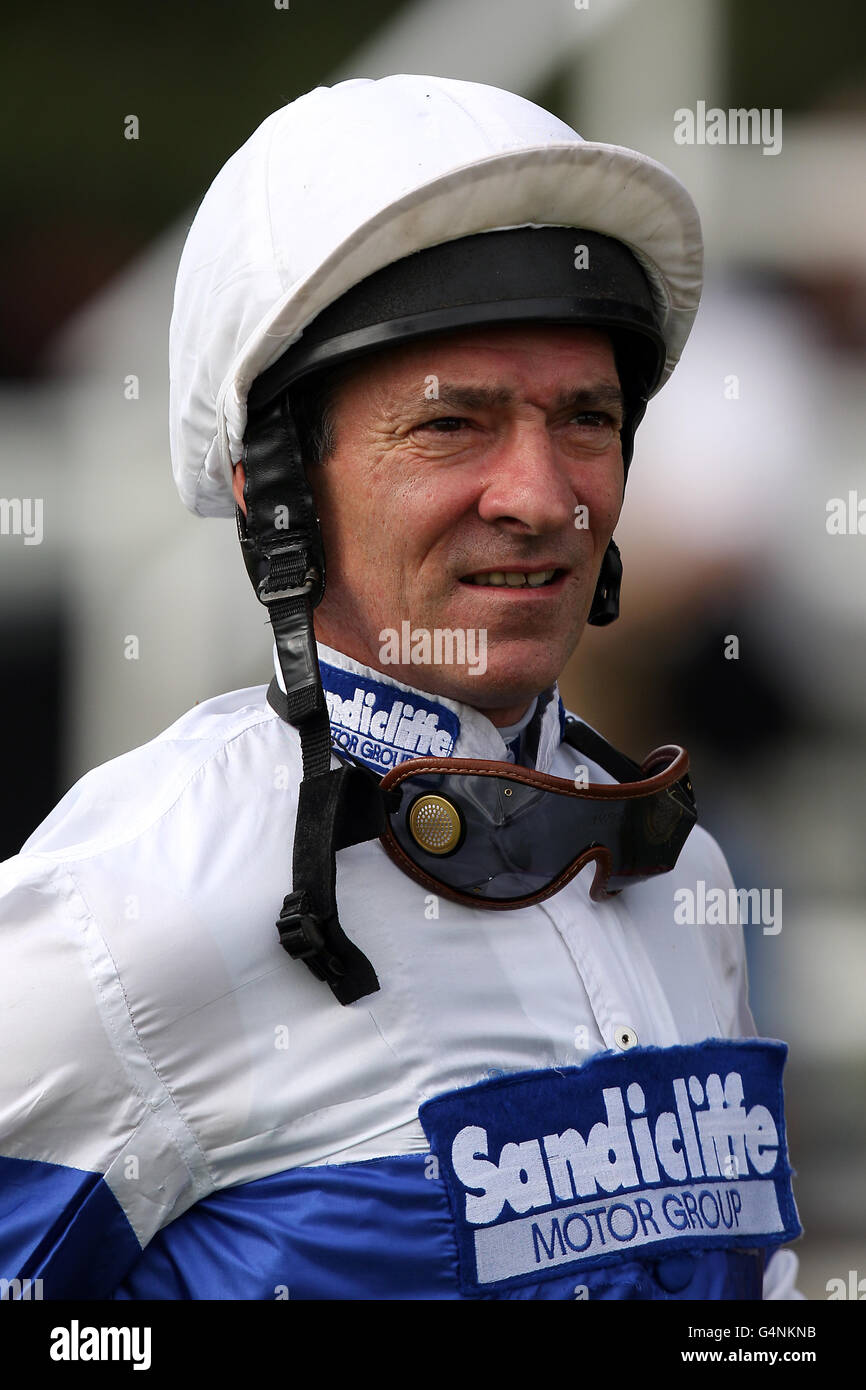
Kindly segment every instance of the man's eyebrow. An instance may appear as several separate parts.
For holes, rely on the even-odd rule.
[[[425,398],[423,405],[432,413],[442,408],[473,410],[499,407],[512,404],[515,398],[512,390],[502,387],[474,387],[445,382],[439,384],[436,398]],[[556,412],[605,409],[622,413],[624,409],[624,398],[621,389],[612,383],[603,382],[597,384],[561,391],[554,401],[553,408]]]
[[[507,388],[480,387],[462,386],[448,382],[439,384],[437,396],[430,402],[432,407],[445,405],[451,408],[476,409],[495,407],[511,404],[514,398],[513,392]]]
[[[599,410],[603,409],[623,413],[625,408],[625,402],[622,390],[617,386],[607,383],[600,383],[596,385],[578,388],[572,391],[560,392],[553,407],[559,411]]]

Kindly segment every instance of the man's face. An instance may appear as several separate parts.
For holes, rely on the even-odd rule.
[[[603,556],[619,515],[623,490],[623,465],[619,435],[624,408],[610,340],[599,330],[550,325],[462,331],[378,355],[359,367],[337,392],[334,414],[336,453],[309,474],[322,526],[327,568],[326,594],[314,617],[318,639],[408,684],[474,705],[500,726],[518,720],[534,695],[557,679],[584,630]],[[436,629],[464,635],[463,663],[458,636],[435,643]],[[417,634],[429,632],[428,649]]]

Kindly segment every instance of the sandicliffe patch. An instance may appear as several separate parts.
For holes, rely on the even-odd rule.
[[[408,759],[425,756],[446,757],[451,755],[461,729],[457,714],[432,699],[319,662],[334,745],[365,763],[375,771],[382,772]]]
[[[691,1046],[633,1049],[624,1054],[601,1053],[580,1067],[505,1076],[425,1102],[419,1113],[447,1188],[460,1251],[463,1288],[474,1292],[507,1282],[535,1281],[570,1265],[588,1268],[651,1253],[776,1245],[801,1233],[791,1190],[785,1136],[781,1081],[785,1044],[760,1040],[718,1041]]]

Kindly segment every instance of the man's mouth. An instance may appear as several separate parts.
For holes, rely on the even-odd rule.
[[[553,584],[567,572],[563,569],[557,568],[530,570],[519,569],[513,570],[495,570],[484,572],[479,572],[465,576],[461,579],[461,583],[477,586],[506,587],[511,588],[539,588]]]

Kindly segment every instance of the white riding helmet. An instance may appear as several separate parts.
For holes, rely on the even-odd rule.
[[[475,234],[520,227],[581,228],[619,241],[632,252],[649,282],[663,353],[651,394],[667,380],[681,354],[698,307],[702,280],[702,243],[698,213],[689,194],[668,170],[648,157],[621,147],[586,141],[553,115],[518,95],[481,84],[429,76],[395,75],[378,80],[356,79],[310,92],[272,114],[219,172],[195,216],[180,262],[170,334],[170,435],[174,477],[184,504],[200,515],[233,517],[232,465],[242,458],[249,388],[298,340],[317,315],[375,272],[416,252]]]

